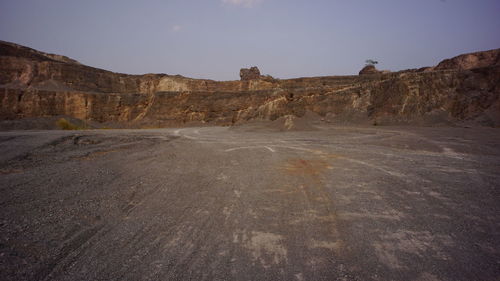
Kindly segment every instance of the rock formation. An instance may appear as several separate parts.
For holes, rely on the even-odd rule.
[[[382,72],[378,71],[374,65],[366,65],[359,73],[359,75],[376,74],[380,73]]]
[[[465,122],[490,126],[500,126],[500,66],[495,62],[491,64],[481,63],[481,67],[466,70],[456,69],[427,69],[423,71],[413,70],[375,75],[318,77],[280,80],[276,79],[246,79],[222,82],[161,74],[131,75],[116,73],[86,66],[68,58],[43,53],[29,48],[6,42],[0,42],[0,119],[4,122],[37,118],[53,118],[59,116],[78,119],[97,127],[168,127],[196,124],[232,125],[256,119],[274,120],[287,116],[303,117],[308,112],[312,112],[333,123],[352,124],[413,124],[422,125],[451,124]],[[498,56],[499,50],[488,52],[488,57]],[[475,53],[476,57],[487,57],[481,53]]]
[[[250,68],[244,68],[240,69],[240,75],[241,81],[246,81],[250,80],[257,79],[261,78],[261,74],[259,69],[255,66]]]
[[[453,58],[444,60],[435,67],[435,70],[453,69],[456,70],[465,70],[484,67],[495,66],[500,66],[500,49],[487,51],[472,53],[460,55]]]

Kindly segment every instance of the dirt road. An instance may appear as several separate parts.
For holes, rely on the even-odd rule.
[[[494,129],[372,127],[368,128],[325,127],[318,130],[298,132],[277,132],[239,128],[208,127],[204,128],[143,130],[47,131],[0,132],[0,280],[499,280],[500,272],[500,130]]]

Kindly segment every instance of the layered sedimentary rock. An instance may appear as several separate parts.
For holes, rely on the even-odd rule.
[[[147,127],[182,126],[193,123],[228,125],[259,119],[271,120],[290,115],[301,117],[309,111],[315,113],[325,120],[337,123],[362,124],[448,124],[460,122],[470,122],[490,126],[500,126],[500,67],[498,63],[465,70],[453,67],[357,76],[339,76],[304,78],[281,80],[262,77],[258,79],[222,82],[161,74],[130,75],[111,72],[86,66],[66,57],[48,54],[7,42],[0,42],[0,120],[44,117],[67,116],[98,124],[117,125],[128,127]],[[497,55],[500,50],[488,51]]]
[[[450,59],[447,59],[438,64],[434,69],[437,70],[446,69],[450,69],[465,70],[483,67],[496,66],[500,66],[500,53],[498,49],[494,50],[460,55]]]

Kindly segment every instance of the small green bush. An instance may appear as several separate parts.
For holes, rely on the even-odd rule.
[[[64,118],[60,118],[57,122],[56,120],[56,124],[60,129],[65,130],[78,130],[82,129],[82,128],[70,122]]]

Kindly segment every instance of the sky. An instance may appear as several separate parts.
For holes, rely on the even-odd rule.
[[[13,42],[46,52],[65,55],[87,65],[117,72],[133,74],[154,73],[178,74],[189,77],[219,80],[239,80],[239,69],[243,67],[258,66],[262,73],[282,78],[357,74],[368,58],[379,61],[378,68],[391,71],[435,65],[440,61],[463,53],[500,48],[500,0],[141,0],[0,0],[0,40]]]

